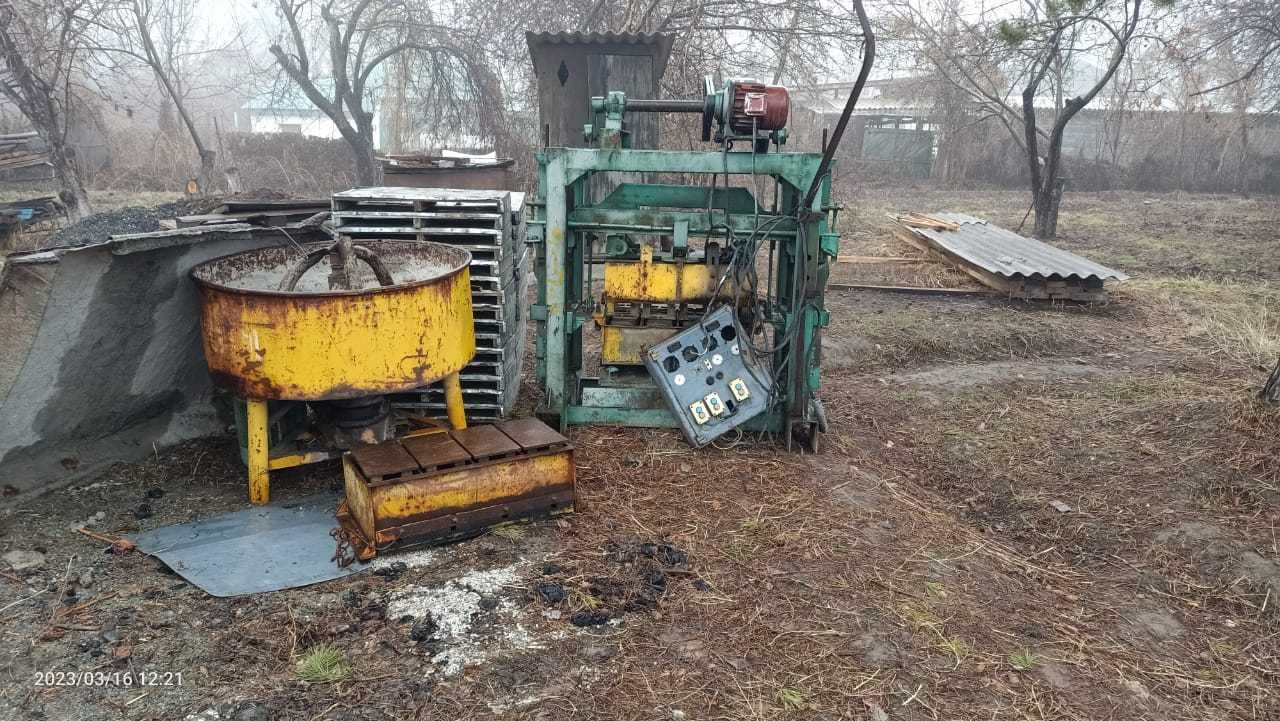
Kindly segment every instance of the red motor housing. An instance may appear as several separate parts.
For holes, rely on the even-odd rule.
[[[731,106],[727,125],[736,133],[749,134],[753,129],[771,131],[783,129],[786,125],[789,115],[789,93],[784,86],[770,86],[753,80],[738,80],[733,82]]]

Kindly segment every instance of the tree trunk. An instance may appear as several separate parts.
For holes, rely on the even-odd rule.
[[[1041,189],[1037,192],[1034,202],[1035,214],[1034,237],[1041,239],[1055,238],[1059,212],[1065,181],[1060,178],[1055,178],[1052,185]]]
[[[1177,186],[1179,191],[1186,191],[1186,128],[1189,109],[1185,109],[1180,113],[1179,120],[1177,150]]]
[[[196,149],[200,163],[197,179],[197,184],[200,194],[207,194],[214,185],[217,152],[206,147],[195,122],[186,104],[186,99],[180,88],[181,79],[169,75],[173,72],[171,63],[167,63],[155,45],[151,32],[149,11],[145,11],[140,5],[135,3],[133,7],[134,19],[147,62],[165,91],[165,97],[161,118],[161,129],[167,131],[177,131],[177,124],[169,113],[175,109]]]
[[[357,134],[352,136],[343,136],[352,150],[356,168],[356,179],[359,186],[364,187],[378,186],[381,182],[381,169],[376,159],[374,145],[368,139]]]
[[[47,143],[50,161],[53,166],[61,187],[59,195],[71,222],[78,222],[88,217],[92,212],[88,196],[79,175],[78,168],[72,155],[73,151],[58,143]]]
[[[1239,114],[1241,143],[1239,160],[1237,172],[1237,182],[1238,192],[1245,197],[1249,197],[1248,174],[1250,155],[1247,105],[1242,104],[1241,110]]]
[[[199,153],[200,157],[200,167],[197,182],[202,195],[209,193],[215,184],[216,162],[217,155],[215,150],[202,149]]]
[[[1280,404],[1280,361],[1278,361],[1271,372],[1260,394],[1261,398],[1267,402]]]

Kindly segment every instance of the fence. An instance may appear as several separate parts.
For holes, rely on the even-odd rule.
[[[1070,187],[1077,190],[1133,189],[1138,190],[1280,194],[1280,117],[1229,113],[1083,110],[1067,125],[1063,146],[1063,167]],[[958,116],[946,124],[902,110],[900,114],[913,120],[908,128],[886,128],[884,119],[893,115],[882,109],[871,115],[854,117],[840,151],[842,174],[857,167],[861,182],[883,184],[928,177],[945,185],[963,187],[977,184],[1021,189],[1029,181],[1026,157],[999,119]],[[797,118],[794,147],[818,146],[822,127],[834,127],[836,116],[800,113]],[[924,172],[923,145],[932,156],[932,172]],[[1044,113],[1037,121],[1047,131],[1054,118]]]

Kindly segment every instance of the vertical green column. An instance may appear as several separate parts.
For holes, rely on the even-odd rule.
[[[546,405],[550,411],[560,416],[561,430],[565,427],[564,409],[567,401],[565,364],[566,346],[566,240],[568,236],[564,156],[557,154],[548,165],[546,171],[546,194],[545,263],[544,272],[546,311],[545,333],[546,353]]]

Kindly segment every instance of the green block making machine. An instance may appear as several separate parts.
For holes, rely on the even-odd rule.
[[[790,104],[787,89],[748,80],[730,80],[717,87],[708,77],[702,99],[632,99],[617,90],[591,99],[591,122],[583,129],[590,148],[546,147],[538,154],[539,192],[528,240],[534,247],[538,296],[531,315],[540,325],[536,355],[537,379],[545,394],[538,412],[562,427],[579,424],[682,428],[698,446],[732,428],[816,449],[827,421],[820,398],[822,330],[830,320],[823,294],[840,239],[835,230],[838,207],[831,202],[831,161],[874,58],[874,40],[860,3],[855,3],[865,40],[862,68],[842,115],[822,153],[784,153]],[[626,118],[635,113],[687,113],[701,116],[702,140],[716,145],[706,152],[632,149]],[[589,323],[598,328],[598,351],[595,332],[584,342]]]

